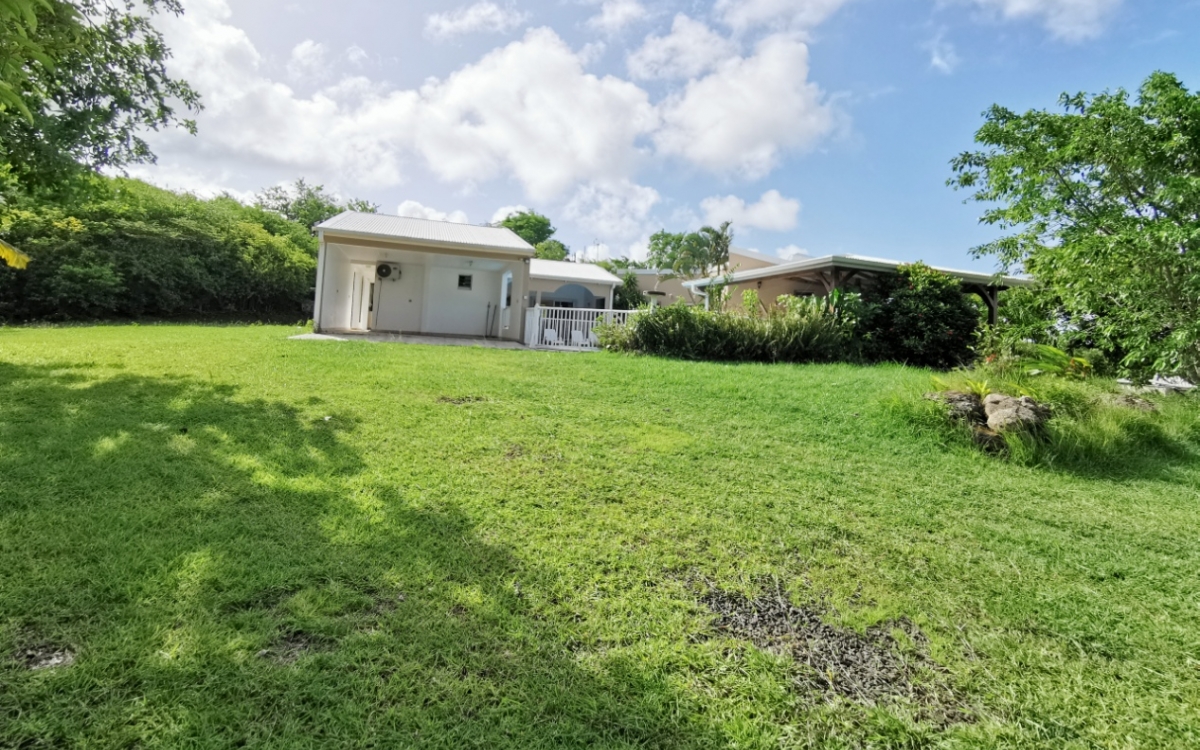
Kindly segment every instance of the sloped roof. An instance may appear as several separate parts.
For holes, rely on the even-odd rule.
[[[555,280],[567,282],[602,284],[609,285],[618,285],[622,283],[620,279],[599,266],[594,264],[547,260],[535,258],[530,260],[530,277],[536,279]]]
[[[704,288],[714,283],[729,281],[733,283],[808,272],[819,272],[835,268],[887,273],[896,271],[905,262],[893,260],[855,255],[832,255],[816,258],[806,258],[764,268],[737,272],[726,276],[688,281],[684,285],[693,288]],[[1027,286],[1031,283],[1029,279],[953,269],[933,267],[939,271],[958,278],[965,283],[1007,287]]]
[[[534,248],[506,227],[483,226],[381,214],[374,214],[346,211],[318,225],[316,229],[331,233],[386,240],[391,239],[426,245],[438,245],[506,252],[528,257],[533,256]]]

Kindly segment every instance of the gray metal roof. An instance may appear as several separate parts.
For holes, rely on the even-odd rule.
[[[374,214],[346,211],[318,225],[317,229],[328,233],[386,240],[390,239],[411,242],[415,244],[483,249],[516,254],[525,257],[532,257],[534,248],[509,229],[505,227],[482,226],[382,214]]]
[[[715,283],[723,283],[727,280],[733,283],[836,268],[880,272],[893,272],[905,262],[857,255],[832,255],[816,258],[806,258],[769,267],[738,272],[725,276],[684,282],[686,287],[703,288]],[[937,270],[971,284],[994,285],[1005,287],[1027,286],[1032,282],[1025,278],[934,267]]]
[[[613,286],[621,284],[621,279],[595,264],[555,261],[535,258],[530,261],[530,277],[537,279],[568,281],[602,284]]]

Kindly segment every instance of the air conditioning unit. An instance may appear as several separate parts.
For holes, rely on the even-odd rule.
[[[380,263],[376,269],[376,275],[379,280],[387,280],[398,281],[401,277],[401,270],[399,264]]]

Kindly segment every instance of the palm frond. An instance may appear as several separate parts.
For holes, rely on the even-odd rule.
[[[29,256],[26,255],[11,245],[0,239],[0,259],[10,266],[17,269],[23,269],[27,267],[30,260]]]

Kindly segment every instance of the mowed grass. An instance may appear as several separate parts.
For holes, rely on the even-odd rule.
[[[929,387],[930,373],[897,367],[714,365],[629,357],[397,345],[290,341],[292,327],[151,327],[0,329],[0,747],[754,748],[837,747],[1183,748],[1200,746],[1200,413],[1194,403],[1164,403],[1179,430],[1161,455],[1122,449],[1072,469],[1022,466],[991,457],[910,419],[905,405]],[[779,585],[793,604],[821,609],[826,623],[860,632],[911,621],[929,643],[893,630],[904,659],[925,651],[941,668],[922,672],[955,695],[956,718],[941,720],[902,698],[870,704],[814,688],[805,664],[717,629],[702,597],[709,586],[753,596]],[[45,655],[70,653],[72,664],[30,670]]]

